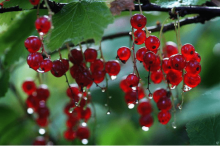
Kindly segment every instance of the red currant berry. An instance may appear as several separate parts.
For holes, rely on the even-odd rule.
[[[168,83],[172,84],[173,86],[177,86],[182,80],[182,72],[179,72],[181,71],[171,69],[167,74],[166,81],[167,79]]]
[[[37,110],[37,112],[40,118],[45,118],[49,116],[50,114],[49,110],[45,103],[46,102],[42,102],[42,100],[39,104],[39,106]]]
[[[177,45],[173,42],[169,41],[169,43],[168,41],[163,49],[164,58],[165,57],[169,57],[173,55],[178,54],[178,50]]]
[[[89,48],[85,50],[84,54],[86,62],[92,62],[96,60],[97,56],[97,51],[95,49]]]
[[[43,100],[46,101],[50,95],[50,93],[47,86],[48,85],[42,84],[37,88],[36,93],[37,91],[37,97],[39,100]]]
[[[74,64],[70,69],[70,73],[73,78],[75,79],[78,74],[80,74],[85,70],[83,66],[81,65]]]
[[[120,47],[117,51],[117,57],[115,58],[119,58],[122,62],[122,63],[126,63],[129,58],[130,58],[131,52],[129,48],[127,47]]]
[[[142,87],[138,87],[138,98],[141,99],[145,97],[145,92],[143,88]]]
[[[38,117],[36,120],[37,124],[41,127],[46,127],[48,125],[48,121],[47,117]]]
[[[66,91],[67,96],[73,99],[78,99],[79,98],[79,94],[81,94],[81,93],[78,86],[76,85],[78,84],[72,84],[71,83],[70,88],[69,87]]]
[[[147,20],[145,16],[141,14],[136,14],[132,16],[130,20],[131,26],[136,29],[140,29],[144,28],[147,22]]]
[[[76,64],[81,64],[83,61],[83,56],[81,50],[77,49],[73,49],[69,52],[71,53],[68,55],[69,60],[75,65]]]
[[[153,83],[157,84],[161,83],[161,82],[163,79],[163,75],[162,71],[158,70],[159,71],[155,71],[151,73],[151,76],[150,76]]]
[[[72,130],[74,129],[69,128],[71,129],[67,129],[64,133],[64,137],[66,140],[70,140],[71,141],[75,139],[76,137],[76,133]]]
[[[63,60],[62,61],[58,59],[58,60],[53,61],[53,64],[51,69],[51,73],[56,77],[60,77],[64,75],[68,69],[69,67],[69,62],[67,65],[67,61]]]
[[[65,59],[61,59],[62,64],[65,72],[67,72],[69,69],[69,60]]]
[[[152,107],[149,101],[144,101],[140,102],[137,108],[139,114],[142,115],[146,115],[151,113],[152,111]]]
[[[166,74],[172,69],[170,59],[168,58],[164,58],[162,61],[162,68],[165,74],[166,72]]]
[[[134,74],[132,73],[128,75],[126,79],[126,81],[129,87],[133,87],[138,86],[139,82],[139,78]]]
[[[172,104],[170,98],[167,98],[166,96],[162,96],[164,97],[161,97],[157,103],[157,106],[159,110],[166,111],[170,110],[172,108]]]
[[[78,86],[82,88],[82,87],[86,87],[88,85],[92,82],[93,82],[92,76],[88,70],[86,69],[85,69],[80,73],[82,74],[77,74],[75,78],[75,80],[78,85]]]
[[[191,61],[187,62],[185,69],[188,74],[194,74],[195,75],[200,73],[201,71],[201,67],[200,63],[195,60],[189,60]]]
[[[47,34],[48,30],[49,31],[51,27],[51,21],[50,21],[48,16],[42,16],[38,18],[35,22],[35,26],[39,34],[40,33]]]
[[[24,81],[22,85],[22,88],[25,93],[29,95],[31,95],[35,90],[36,92],[36,85],[33,80],[29,79],[25,81]]]
[[[41,67],[42,71],[47,72],[51,70],[53,64],[51,60],[47,58],[45,59],[41,62],[40,69]]]
[[[138,92],[136,91],[128,91],[125,95],[125,100],[127,104],[133,104],[137,101],[135,100],[138,100]]]
[[[134,33],[134,43],[138,45],[140,45],[144,43],[146,38],[146,33],[142,30],[136,30]],[[133,38],[132,39],[133,41]]]
[[[91,114],[91,110],[88,106],[84,111],[83,107],[80,108],[82,108],[81,113],[81,119],[84,119],[86,123],[90,118],[92,113]]]
[[[127,77],[123,77],[120,83],[120,87],[125,93],[132,90],[127,83],[126,78]]]
[[[38,5],[40,1],[41,0],[29,0],[32,5]]]
[[[118,61],[114,60],[113,61],[109,61],[105,63],[105,68],[106,74],[107,72],[110,76],[114,76],[118,75],[119,71],[120,73],[120,65]]]
[[[146,48],[150,51],[154,51],[158,49],[160,45],[160,40],[155,36],[150,36],[145,39],[145,44]]]
[[[146,53],[145,54],[143,58],[143,61],[145,64],[146,65],[150,68],[152,65],[153,67],[153,65],[156,61],[157,56],[155,55],[156,54],[150,51]]]
[[[201,56],[196,52],[195,51],[193,58],[192,56],[191,60],[195,60],[200,63],[201,59]]]
[[[88,128],[89,127],[78,127],[77,132],[76,130],[76,135],[80,140],[84,139],[88,139],[90,136],[90,132]]]
[[[79,107],[77,107],[75,106],[75,102],[78,102],[78,100],[74,102],[72,100],[70,103],[66,104],[65,108],[64,109],[64,113],[68,116],[78,116],[76,117],[80,118],[80,111]],[[74,109],[71,114],[71,111],[70,113],[71,108],[75,108]]]
[[[156,61],[151,65],[146,65],[143,61],[143,64],[144,68],[148,71],[155,71],[159,70],[161,68],[161,64],[160,57],[158,56],[156,56]],[[149,69],[150,69],[151,70],[149,70]]]
[[[161,88],[157,89],[153,94],[153,98],[156,103],[161,99],[159,98],[161,98],[167,95],[167,91],[165,89]]]
[[[181,51],[182,54],[186,59],[188,61],[193,57],[195,52],[195,47],[194,49],[193,45],[189,44],[186,44],[182,46]]]
[[[95,71],[92,73],[92,77],[95,83],[98,84],[102,82],[105,78],[106,73],[105,70],[101,70],[103,71]]]
[[[193,88],[200,84],[201,80],[201,78],[198,74],[196,75],[186,73],[184,76],[184,83],[188,86],[192,88]]]
[[[36,36],[31,36],[27,38],[24,43],[26,48],[30,53],[34,53],[38,51],[40,48],[42,44],[41,40]]]
[[[40,136],[38,136],[35,140],[33,144],[34,145],[46,145],[46,141],[44,137]]]
[[[78,124],[80,120],[78,117],[79,116],[72,115],[70,116],[68,116],[68,120],[67,120],[66,124],[68,128],[72,128]]]
[[[149,127],[147,128],[151,127],[153,123],[153,119],[151,115],[149,114],[145,115],[142,115],[139,120],[140,125],[142,126]]]
[[[148,50],[144,47],[141,47],[136,53],[136,59],[140,61],[141,62],[143,62],[143,58],[145,54]]]
[[[184,68],[186,65],[186,61],[184,56],[179,54],[177,54],[172,56],[171,55],[170,60],[172,68],[176,70],[180,70],[184,69]]]
[[[30,53],[27,58],[27,62],[30,68],[34,69],[35,70],[36,70],[40,67],[41,63],[43,60],[42,54],[37,52],[35,53]]]
[[[27,107],[30,108],[34,109],[36,112],[36,108],[37,109],[39,105],[39,101],[36,95],[37,94],[31,94],[31,96],[30,94],[26,100]]]
[[[158,114],[158,119],[160,123],[164,125],[167,124],[170,120],[171,119],[171,115],[169,111],[160,111]]]
[[[97,59],[93,62],[91,62],[90,67],[91,72],[98,71],[100,71],[104,69],[104,63],[102,59]]]

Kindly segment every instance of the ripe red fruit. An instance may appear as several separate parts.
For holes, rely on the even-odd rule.
[[[76,136],[81,140],[84,139],[88,139],[90,136],[90,132],[88,128],[89,127],[81,127],[83,126],[79,127],[78,128],[76,132]]]
[[[36,95],[37,94],[31,94],[31,96],[30,94],[26,100],[27,107],[30,108],[34,109],[36,112],[36,108],[37,109],[39,105],[39,101]]]
[[[172,56],[171,55],[170,60],[172,68],[176,70],[180,70],[184,69],[184,68],[186,65],[186,61],[184,56],[179,54],[177,54]]]
[[[125,93],[132,90],[127,83],[126,78],[127,77],[123,77],[121,81],[120,82],[120,87]]]
[[[167,91],[165,89],[161,88],[157,89],[153,94],[153,98],[156,103],[161,99],[159,98],[165,97],[163,96],[167,96]]]
[[[84,54],[86,62],[92,62],[96,60],[97,56],[97,51],[96,50],[92,48],[89,48],[85,50]]]
[[[145,16],[141,14],[136,14],[132,16],[130,20],[131,26],[136,29],[140,29],[144,28],[147,22],[147,20]]]
[[[71,83],[70,88],[69,87],[66,91],[67,96],[73,99],[77,99],[76,100],[79,98],[79,94],[81,94],[81,93],[78,86],[76,85],[78,84],[72,84]]]
[[[38,5],[40,1],[41,0],[29,0],[32,5]]]
[[[29,66],[31,68],[35,70],[36,70],[40,67],[41,63],[43,60],[42,54],[37,52],[35,53],[30,53],[27,58],[27,63]]]
[[[37,112],[40,118],[44,118],[48,117],[50,113],[48,108],[45,103],[46,102],[41,102],[40,101],[39,106],[37,110]]]
[[[75,65],[76,64],[81,64],[83,61],[83,56],[81,50],[77,49],[73,49],[69,52],[71,53],[68,55],[69,60]]]
[[[51,70],[53,64],[51,60],[47,58],[45,59],[41,62],[40,69],[41,67],[42,71],[47,72]]]
[[[195,60],[200,63],[201,59],[201,56],[196,52],[195,51],[193,58],[192,56],[191,60]]]
[[[97,59],[93,62],[91,62],[90,67],[91,72],[98,71],[100,71],[104,69],[104,63],[102,59]]]
[[[128,91],[125,95],[125,100],[127,104],[133,104],[137,101],[135,100],[138,100],[138,92],[136,91]]]
[[[40,136],[38,136],[33,143],[33,145],[46,145],[46,141],[44,137]]]
[[[119,58],[123,63],[126,63],[129,58],[130,58],[131,52],[129,48],[127,47],[120,47],[117,51],[117,57],[115,58]]]
[[[38,32],[38,33],[42,33],[45,34],[50,30],[51,26],[51,21],[50,21],[48,16],[44,15],[46,16],[42,16],[38,18],[35,22],[35,26]]]
[[[136,30],[134,33],[134,38],[132,38],[132,41],[134,39],[134,43],[138,45],[140,45],[144,43],[146,38],[146,33],[142,30]]]
[[[76,138],[76,134],[73,130],[73,129],[70,128],[68,129],[64,132],[64,138],[67,140],[71,140],[71,141],[75,139]]]
[[[153,119],[151,115],[149,114],[145,115],[142,115],[139,120],[140,125],[142,126],[149,127],[147,128],[151,127],[153,123]]]
[[[152,107],[149,101],[144,101],[140,102],[137,108],[139,114],[142,115],[146,115],[151,113],[152,111]]]
[[[169,111],[160,111],[158,114],[158,119],[160,123],[164,125],[167,124],[170,120],[171,119],[171,115]]]
[[[32,36],[28,37],[25,41],[24,44],[26,48],[30,53],[34,53],[38,51],[40,48],[42,44],[41,40],[36,36]]]
[[[193,88],[200,84],[201,80],[201,78],[198,74],[196,75],[186,73],[184,76],[184,83],[188,86],[192,88]]]
[[[38,117],[36,120],[37,124],[41,127],[46,127],[48,124],[48,118],[46,117]]]
[[[145,64],[146,65],[150,68],[152,65],[153,67],[153,65],[156,61],[157,56],[155,55],[156,54],[150,51],[149,51],[147,52],[146,52],[143,58],[143,61]]]
[[[169,57],[173,55],[178,54],[178,50],[177,46],[174,42],[168,41],[170,42],[167,42],[163,49],[164,58],[165,57]]]
[[[155,36],[150,36],[145,39],[145,44],[146,48],[150,51],[154,51],[158,49],[160,45],[160,40]]]
[[[157,106],[159,110],[166,111],[170,110],[172,108],[172,104],[170,98],[167,98],[166,96],[162,96],[164,97],[161,97],[157,103]]]
[[[85,69],[80,73],[82,74],[77,74],[75,78],[75,80],[78,85],[81,89],[84,87],[85,87],[91,83],[92,82],[93,82],[92,76],[88,70],[86,69]]]
[[[128,75],[126,79],[126,81],[129,87],[133,87],[138,86],[139,82],[139,78],[134,74],[132,73]]]
[[[69,60],[65,59],[61,59],[62,64],[65,72],[67,72],[69,69]]]
[[[182,80],[182,72],[179,72],[181,71],[171,69],[168,73],[166,78],[167,82],[173,85],[173,86],[177,86]]]
[[[187,62],[185,69],[188,74],[194,74],[195,75],[200,73],[201,71],[201,67],[200,63],[195,60],[189,60],[191,61]]]
[[[84,119],[86,123],[90,118],[91,116],[91,110],[88,106],[84,111],[83,107],[81,107],[81,119]]]
[[[76,74],[81,74],[84,70],[84,69],[83,65],[74,64],[70,69],[70,73],[73,78],[74,78],[78,75]]]
[[[35,90],[36,92],[36,85],[32,79],[27,79],[29,80],[25,80],[22,85],[22,88],[25,93],[29,95],[31,95]]]
[[[107,72],[110,76],[114,76],[118,75],[119,71],[120,73],[120,65],[118,61],[114,60],[113,61],[109,61],[105,63],[105,68],[106,74]]]
[[[170,59],[168,58],[164,58],[162,61],[162,68],[165,74],[166,73],[167,74],[170,70],[171,68],[172,70]]]
[[[158,56],[156,56],[156,60],[153,64],[149,65],[146,65],[143,61],[143,65],[144,67],[147,71],[152,71],[150,72],[155,71],[156,71],[160,69],[161,68],[161,64],[160,57]],[[151,70],[149,70],[149,69],[150,69]]]
[[[64,112],[67,116],[73,116],[73,115],[78,117],[79,119],[80,117],[80,111],[79,107],[77,107],[75,106],[75,102],[79,102],[77,101],[73,102],[73,100],[71,100],[71,102],[65,105]],[[74,109],[71,114],[70,112],[71,108],[75,108]]]
[[[37,88],[36,93],[37,91],[37,97],[39,100],[43,100],[46,101],[50,95],[50,93],[47,86],[48,85],[42,84]]]
[[[145,97],[145,93],[143,88],[142,87],[138,87],[138,98],[141,99]]]
[[[101,70],[103,71],[95,71],[92,73],[92,77],[95,83],[98,84],[102,82],[105,78],[106,73],[105,70]]]
[[[66,124],[68,128],[72,128],[78,124],[80,120],[78,116],[74,115],[70,115],[72,116],[68,116],[68,121],[67,119]]]
[[[58,59],[58,60],[53,61],[53,64],[51,69],[51,73],[56,77],[60,77],[64,75],[69,68],[69,65],[68,60],[61,59],[63,60]]]
[[[195,48],[192,46],[194,45],[188,44],[186,44],[182,46],[181,51],[182,54],[186,59],[188,62],[193,56],[194,58]]]
[[[143,58],[145,54],[148,50],[144,47],[141,47],[136,53],[136,59],[140,61],[141,62],[143,62]]]
[[[163,79],[163,75],[162,71],[159,70],[157,71],[152,72],[150,78],[151,76],[151,80],[156,84],[159,84]]]

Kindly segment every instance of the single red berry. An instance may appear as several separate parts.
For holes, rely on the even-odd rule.
[[[145,97],[145,92],[143,88],[142,87],[138,87],[138,98],[141,99]]]
[[[186,44],[182,46],[181,51],[182,54],[186,59],[188,62],[193,56],[194,58],[195,48],[192,46],[194,45],[188,44]]]
[[[105,63],[105,69],[106,73],[107,73],[111,76],[117,76],[120,71],[120,65],[118,61],[114,60],[113,61],[109,61]]]
[[[60,77],[64,75],[68,69],[69,67],[69,62],[68,65],[66,60],[62,60],[58,59],[58,60],[53,61],[53,64],[51,69],[51,73],[56,77]]]
[[[74,115],[70,115],[72,116],[68,116],[68,118],[66,122],[66,124],[68,128],[72,128],[78,124],[80,120],[78,116]]]
[[[85,69],[83,66],[83,65],[74,64],[70,69],[70,73],[73,78],[76,79],[74,78],[78,75],[76,74],[81,74]]]
[[[47,72],[51,70],[53,64],[51,60],[47,58],[45,59],[41,62],[40,69],[41,67],[42,71]]]
[[[126,92],[125,96],[125,100],[127,104],[133,104],[137,101],[135,100],[138,100],[138,92],[136,91],[129,91],[127,92]]]
[[[79,107],[76,107],[75,103],[79,101],[78,99],[77,101],[75,100],[76,101],[71,100],[71,102],[65,105],[64,109],[64,113],[68,116],[78,116],[76,117],[80,118],[80,111]],[[71,114],[70,110],[72,110],[72,108],[74,108]]]
[[[75,65],[76,64],[81,64],[83,61],[83,57],[82,53],[80,49],[73,49],[69,52],[71,53],[68,55],[69,60]]]
[[[142,126],[149,127],[147,128],[151,127],[153,123],[153,119],[151,115],[149,114],[145,115],[142,115],[139,120],[140,125]]]
[[[35,22],[35,26],[38,32],[39,33],[48,34],[46,33],[50,30],[51,26],[51,21],[50,21],[48,16],[44,15],[46,16],[42,16],[38,18]]]
[[[127,77],[123,77],[121,81],[120,82],[120,87],[125,93],[132,90],[127,83],[126,78]]]
[[[130,20],[131,26],[136,29],[140,29],[144,28],[147,22],[147,20],[145,16],[141,14],[136,14],[132,16]]]
[[[153,83],[157,84],[161,83],[161,82],[163,79],[163,75],[162,71],[158,70],[159,71],[155,71],[151,73],[151,76],[150,76]]]
[[[162,96],[164,97],[161,97],[157,103],[157,106],[159,110],[166,111],[170,110],[172,108],[172,104],[170,98],[167,98],[166,96]]]
[[[170,60],[172,68],[176,70],[180,70],[184,69],[184,68],[186,65],[186,61],[184,56],[179,54],[177,54],[172,56],[171,55]]]
[[[148,71],[152,71],[150,72],[155,71],[156,71],[160,69],[161,67],[161,61],[159,56],[156,56],[156,60],[153,64],[149,65],[146,65],[143,61],[143,64],[144,68]]]
[[[40,67],[41,63],[43,60],[42,54],[37,52],[35,53],[30,53],[27,58],[27,62],[30,68],[34,69],[35,70],[36,70]]]
[[[168,41],[170,42],[167,42],[163,49],[163,51],[164,57],[168,57],[168,58],[173,55],[178,54],[178,50],[177,46],[174,42]]]
[[[48,124],[48,118],[46,117],[38,117],[36,120],[37,124],[41,127],[46,127]]]
[[[69,60],[67,59],[61,59],[62,64],[65,72],[67,72],[69,69]]]
[[[145,44],[146,48],[150,51],[154,51],[158,49],[160,45],[160,40],[155,36],[150,36],[145,39]]]
[[[22,85],[22,88],[25,93],[29,95],[31,95],[35,90],[36,92],[36,85],[32,79],[27,79],[29,80],[25,80]]]
[[[91,99],[91,95],[87,94],[88,95],[84,95],[86,98],[82,98],[80,104],[81,109],[85,107],[86,105],[90,103]],[[86,92],[85,91],[85,93],[86,93]],[[88,97],[86,97],[86,96],[87,96]]]
[[[105,70],[101,70],[103,71],[95,71],[92,73],[92,77],[95,83],[98,84],[102,82],[105,78],[106,73]]]
[[[68,129],[64,132],[64,137],[66,140],[70,140],[71,141],[75,139],[76,138],[76,134],[73,130],[73,129],[70,128]]]
[[[37,110],[37,112],[40,118],[45,118],[49,116],[50,114],[49,110],[45,103],[46,102],[42,102],[42,100],[39,104],[39,106]]]
[[[161,99],[159,98],[165,97],[163,96],[167,96],[167,91],[165,89],[161,88],[158,88],[160,89],[155,90],[153,94],[153,98],[156,103]]]
[[[26,100],[26,103],[28,108],[32,108],[35,112],[36,111],[39,105],[39,101],[36,95],[37,94],[31,94],[31,96],[30,94]]]
[[[89,48],[85,50],[84,54],[86,62],[92,62],[96,60],[97,56],[97,51],[96,50],[92,48]]]
[[[200,63],[195,60],[189,60],[191,61],[187,62],[185,69],[188,74],[194,74],[195,75],[200,73],[201,71],[201,67]]]
[[[50,93],[47,86],[48,85],[42,84],[37,88],[36,93],[37,91],[37,97],[39,100],[43,100],[46,101],[50,95]]]
[[[66,91],[67,96],[71,98],[72,99],[76,99],[77,100],[78,99],[80,94],[82,94],[79,89],[78,85],[76,84],[72,84],[71,83],[70,88],[69,87]]]
[[[115,58],[119,58],[123,63],[126,63],[129,58],[130,58],[131,52],[129,48],[127,47],[120,47],[117,51],[117,57]]]
[[[166,74],[172,69],[170,59],[168,58],[164,58],[162,61],[162,68],[165,74],[166,72]]]
[[[138,86],[139,82],[139,78],[134,74],[132,73],[128,75],[126,79],[126,81],[129,87],[133,87]]]
[[[100,71],[104,69],[104,63],[102,59],[97,59],[93,62],[91,62],[90,67],[91,72],[98,71]]]
[[[184,83],[188,86],[192,88],[193,88],[200,84],[201,80],[201,78],[198,74],[196,75],[186,73],[184,76]]]
[[[29,0],[32,5],[38,5],[40,1],[41,0]]]
[[[164,125],[167,124],[170,120],[171,119],[171,115],[169,111],[160,111],[158,114],[158,119],[160,123]]]
[[[38,136],[33,143],[33,145],[46,145],[46,141],[44,137],[42,136]]]
[[[88,139],[90,136],[90,132],[88,128],[89,127],[81,127],[83,126],[79,127],[78,128],[76,132],[76,136],[81,140],[84,139]]]
[[[153,65],[156,61],[157,56],[155,55],[156,54],[150,51],[149,51],[147,52],[146,52],[143,58],[143,63],[144,61],[145,65],[149,66],[149,69],[152,65],[153,67]]]
[[[140,102],[137,108],[139,114],[142,115],[146,115],[151,113],[152,111],[152,107],[150,102],[148,101],[143,101],[141,102]]]
[[[134,38],[132,38],[132,41],[134,39],[134,43],[138,45],[140,45],[144,43],[146,38],[146,34],[143,30],[139,29],[141,30],[136,30],[134,33]]]
[[[38,51],[40,48],[42,44],[41,40],[36,36],[32,36],[28,37],[25,41],[24,44],[26,48],[30,53],[34,53]]]
[[[195,60],[200,63],[201,59],[201,55],[200,57],[199,53],[195,52],[193,58],[192,56],[191,60]]]
[[[145,54],[148,50],[147,51],[146,47],[141,47],[136,53],[136,59],[140,61],[141,62],[143,62],[143,58]]]
[[[92,113],[91,114],[91,110],[88,106],[85,110],[83,108],[85,107],[81,107],[81,119],[84,119],[86,123],[90,118]]]
[[[77,74],[75,78],[76,83],[77,83],[80,88],[85,87],[91,83],[92,82],[93,82],[92,76],[88,70],[86,69],[84,69],[82,73],[81,71],[81,74]]]
[[[173,85],[173,86],[177,86],[182,80],[182,72],[179,72],[181,71],[171,69],[167,74],[166,79],[168,82],[169,83]]]

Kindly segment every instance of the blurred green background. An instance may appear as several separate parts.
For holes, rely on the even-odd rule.
[[[138,123],[139,117],[136,108],[129,110],[124,100],[124,94],[119,87],[119,83],[122,77],[132,72],[132,63],[130,59],[126,64],[121,64],[121,70],[116,80],[109,81],[109,92],[112,97],[109,104],[111,111],[111,115],[106,115],[107,107],[103,105],[107,102],[107,95],[94,85],[91,88],[92,101],[95,105],[95,109],[90,105],[93,114],[88,123],[91,133],[89,144],[108,145],[144,145],[148,144],[155,145],[169,145],[173,144],[177,145],[194,144],[219,144],[220,138],[220,120],[219,116],[220,112],[220,39],[219,29],[220,19],[217,18],[203,24],[193,24],[181,27],[181,40],[182,44],[189,43],[193,44],[196,50],[201,56],[201,62],[202,70],[200,74],[202,80],[200,85],[188,92],[184,93],[184,104],[182,110],[177,109],[176,118],[177,129],[172,128],[173,117],[168,124],[164,126],[159,123],[157,117],[158,111],[153,99],[151,102],[154,108],[152,115],[154,118],[154,123],[149,131],[143,131]],[[27,36],[38,34],[34,28],[34,23],[36,16],[36,11],[30,12],[14,12],[10,15],[19,15],[20,19],[19,23],[15,20],[12,19],[5,22],[0,21],[0,42],[7,42],[13,49],[14,53],[20,53],[21,59],[13,61],[13,53],[10,54],[9,67],[4,68],[5,64],[1,66],[0,70],[7,69],[10,73],[10,83],[14,84],[19,94],[22,98],[21,104],[13,91],[9,89],[4,97],[0,98],[0,145],[8,144],[12,145],[27,144],[32,144],[34,140],[39,134],[38,132],[39,128],[34,121],[27,117],[22,105],[24,104],[27,97],[22,90],[21,86],[24,80],[30,77],[36,80],[37,85],[40,85],[36,77],[36,72],[30,69],[26,62],[26,57],[28,53],[24,48],[23,43]],[[65,145],[82,143],[78,140],[71,142],[64,140],[63,133],[66,128],[65,123],[67,118],[63,112],[63,108],[69,99],[66,95],[66,90],[68,87],[65,81],[65,77],[55,78],[50,72],[42,75],[43,83],[48,85],[51,94],[47,103],[51,113],[50,118],[51,122],[46,130],[46,134],[50,135],[50,139],[56,144]],[[121,37],[101,42],[105,60],[111,60],[115,59],[118,48],[122,46],[130,46],[130,42],[129,37]],[[114,23],[108,25],[104,32],[104,36],[121,32],[131,31],[129,12],[122,12],[121,15],[115,17]],[[147,19],[147,26],[155,26],[157,21],[162,22],[168,17],[168,13],[154,12],[143,12]],[[164,34],[166,41],[172,41],[176,42],[175,31],[169,31]],[[181,102],[180,87],[182,83],[177,88],[173,90],[176,105]],[[145,78],[148,74],[140,63],[138,63],[138,68],[144,83],[148,82]],[[1,64],[8,54],[4,49],[8,49],[0,44]],[[166,87],[165,82],[157,85],[150,83],[150,90],[153,91],[159,87]],[[67,74],[70,83],[75,83],[68,70]],[[63,58],[67,58],[69,52],[65,49],[62,53]],[[1,79],[0,92],[6,86]],[[22,20],[23,17],[31,18],[28,23]],[[53,60],[58,59],[58,53],[51,56]],[[93,44],[87,44],[97,49],[100,47]],[[159,37],[159,32],[151,33]],[[94,112],[96,112],[96,116],[97,126],[95,122]],[[8,25],[16,22],[18,24],[13,26]],[[0,75],[3,76],[5,72],[1,71]],[[135,46],[136,50],[142,46]],[[41,13],[46,13],[46,11],[41,11]],[[87,47],[83,45],[84,50]],[[105,85],[104,81],[101,85]]]

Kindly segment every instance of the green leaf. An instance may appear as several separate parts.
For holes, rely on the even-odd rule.
[[[7,8],[11,7],[18,6],[23,9],[30,9],[34,6],[27,0],[11,0],[9,1],[8,1],[4,3],[4,7]]]
[[[9,76],[10,78],[9,71],[7,70],[3,70],[2,76],[0,78],[0,97],[4,97],[7,91],[8,91],[9,83]]]
[[[190,122],[186,125],[188,135],[190,139],[190,144],[193,145],[214,145],[219,144],[220,138],[220,130],[219,132],[220,126],[220,115],[216,115],[218,116],[214,116],[203,119],[200,119],[196,121]]]
[[[155,3],[161,6],[162,7],[172,7],[170,8],[182,6],[196,5],[200,5],[206,2],[206,0],[177,0],[179,1],[175,0],[153,0],[150,2]]]
[[[17,15],[21,13],[22,12],[6,12],[8,13],[4,13],[0,14],[0,25],[5,24],[10,24]]]
[[[53,16],[53,22],[54,28],[52,32],[50,40],[48,44],[48,47],[52,50],[59,49],[57,48],[61,47],[64,42],[72,40],[71,41],[75,44],[77,44],[88,39],[89,39],[93,38],[96,42],[101,41],[102,36],[105,28],[106,28],[109,23],[113,22],[113,17],[110,12],[105,3],[101,2],[89,2],[84,1],[80,2],[76,2],[70,3],[64,6],[61,11]]]

